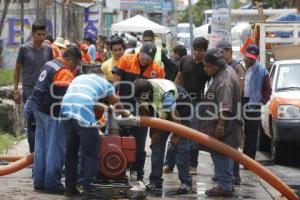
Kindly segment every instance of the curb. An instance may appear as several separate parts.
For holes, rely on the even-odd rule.
[[[287,200],[287,198],[283,197],[282,196],[280,192],[279,192],[271,186],[264,180],[260,178],[259,179],[261,185],[267,192],[271,197],[274,200]]]

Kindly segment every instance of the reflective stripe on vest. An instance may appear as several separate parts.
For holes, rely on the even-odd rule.
[[[175,84],[172,82],[168,80],[162,79],[149,79],[148,81],[152,84],[153,88],[153,107],[154,109],[157,113],[160,118],[165,119],[167,118],[167,113],[165,112],[163,112],[163,104],[162,100],[163,96],[166,92],[171,92],[173,93],[175,98],[177,99],[178,97],[178,92]]]

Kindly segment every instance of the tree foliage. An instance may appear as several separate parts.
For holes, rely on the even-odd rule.
[[[193,4],[192,8],[193,24],[194,22],[195,26],[201,26],[204,20],[204,14],[203,12],[208,9],[211,9],[212,5],[212,0],[198,0],[198,2],[194,4]],[[188,22],[189,20],[188,9],[187,7],[179,17],[179,21],[182,22]]]
[[[194,22],[195,26],[199,26],[203,24],[204,18],[204,11],[208,9],[212,9],[212,0],[198,0],[197,3],[193,4],[192,8],[193,24]],[[188,22],[189,20],[188,12],[188,8],[186,8],[183,13],[179,16],[179,22]],[[236,9],[240,7],[242,5],[240,1],[238,0],[232,0],[232,8]]]

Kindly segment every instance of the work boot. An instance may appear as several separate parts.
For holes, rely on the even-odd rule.
[[[155,192],[162,191],[162,186],[156,186],[153,182],[152,184],[151,182],[147,184],[146,187],[146,191],[152,192],[155,191]]]
[[[179,195],[186,194],[190,193],[192,191],[192,187],[190,185],[182,184],[181,185],[177,190],[176,193]]]
[[[170,167],[167,165],[165,165],[163,169],[163,173],[166,174],[173,173],[174,169]]]
[[[218,179],[216,176],[212,176],[212,181],[216,182]]]
[[[197,167],[189,167],[189,173],[192,175],[194,175],[198,173],[197,171]]]
[[[74,196],[79,196],[81,194],[79,190],[75,187],[73,188],[66,189],[66,190],[64,194],[64,195],[69,197]]]
[[[205,191],[205,193],[207,196],[214,197],[233,197],[234,195],[234,191],[232,190],[228,191],[223,189],[224,188],[218,187],[214,187],[210,189]]]
[[[233,180],[234,185],[240,185],[241,183],[241,179],[239,178],[234,178],[234,182]]]

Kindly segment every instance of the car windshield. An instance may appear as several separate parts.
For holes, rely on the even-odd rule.
[[[277,91],[284,90],[300,90],[300,63],[296,63],[298,64],[285,64],[280,66],[276,85],[276,89]]]
[[[177,33],[189,33],[190,32],[190,28],[188,27],[177,27]]]

